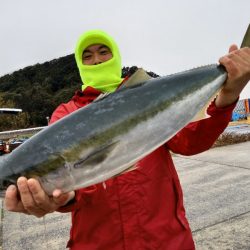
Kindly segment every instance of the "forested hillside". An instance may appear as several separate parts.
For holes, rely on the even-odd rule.
[[[60,103],[69,101],[75,91],[81,87],[81,81],[73,54],[40,64],[38,64],[24,68],[7,75],[0,77],[0,107],[16,108],[20,108],[24,111],[17,116],[0,114],[0,131],[1,131],[47,125],[47,121],[46,117],[50,117],[53,111]],[[123,76],[132,74],[138,67],[134,66],[132,67],[123,67]],[[158,76],[152,72],[148,72],[153,76]]]
[[[21,128],[46,125],[47,123],[46,117],[50,116],[52,112],[60,102],[64,102],[70,99],[76,89],[81,87],[81,85],[73,55],[70,55],[41,64],[37,64],[14,72],[14,73],[6,75],[0,78],[0,107],[14,107],[23,109],[24,112],[16,117],[9,115],[1,115],[0,119],[0,131],[7,129]],[[16,120],[18,117],[18,122],[10,122]]]

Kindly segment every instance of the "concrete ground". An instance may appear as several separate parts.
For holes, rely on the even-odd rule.
[[[229,146],[213,148],[206,152],[190,157],[176,156],[174,159],[180,178],[183,188],[187,214],[193,233],[196,244],[197,250],[211,250],[215,249],[222,250],[241,250],[250,250],[250,142],[246,142]]]
[[[186,157],[175,155],[173,158],[177,168],[183,188],[187,213],[193,233],[197,250],[212,250],[216,249],[221,250],[250,250],[250,244],[250,142],[237,144],[223,147],[214,148],[201,154],[190,157]],[[40,219],[30,216],[12,213],[2,210],[1,217],[1,236],[2,249],[7,250],[40,250],[47,249],[58,250],[65,249],[66,243],[68,239],[70,224],[70,218],[68,214],[53,213]]]

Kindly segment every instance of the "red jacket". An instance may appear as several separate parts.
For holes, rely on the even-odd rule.
[[[74,250],[178,250],[190,250],[195,248],[190,228],[185,215],[182,190],[180,184],[169,150],[179,154],[187,155],[191,155],[199,153],[210,148],[214,142],[226,127],[231,118],[231,115],[234,105],[222,109],[216,108],[213,102],[208,109],[208,113],[211,117],[200,121],[191,123],[175,135],[172,139],[138,162],[136,169],[106,181],[106,182],[82,189],[76,191],[75,201],[68,205],[59,209],[62,212],[72,212],[72,223],[70,239],[67,246]],[[92,102],[101,92],[89,87],[83,92],[77,92],[73,98],[68,103],[60,105],[54,112],[52,116],[51,123],[76,110]]]

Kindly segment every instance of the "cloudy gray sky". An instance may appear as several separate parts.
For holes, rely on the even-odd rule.
[[[97,28],[102,29],[111,34],[117,42],[121,51],[124,66],[136,65],[163,75],[181,71],[202,65],[216,63],[220,57],[226,53],[230,44],[235,43],[240,45],[245,31],[250,21],[250,0],[209,0],[205,1],[197,0],[149,0],[126,0],[122,1],[116,0],[45,0],[41,1],[29,0],[0,0],[0,32],[1,36],[0,45],[0,76],[14,71],[29,65],[40,63],[73,53],[76,41],[81,33],[89,29]],[[250,97],[250,82],[242,94],[240,99]]]

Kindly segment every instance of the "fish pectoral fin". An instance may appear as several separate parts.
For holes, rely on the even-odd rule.
[[[106,159],[116,146],[117,142],[114,142],[112,143],[99,148],[92,152],[85,158],[81,160],[74,164],[74,168],[80,168],[86,165],[93,165],[93,166],[98,164],[102,162]]]

